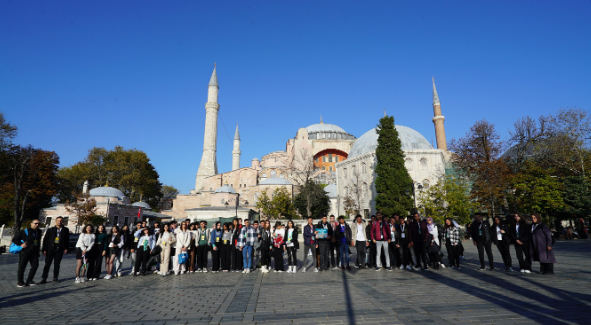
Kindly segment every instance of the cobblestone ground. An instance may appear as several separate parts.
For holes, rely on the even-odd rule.
[[[465,242],[466,252],[462,270],[416,271],[397,270],[392,272],[354,269],[350,272],[334,271],[315,273],[311,272],[292,274],[255,272],[250,274],[232,273],[198,273],[163,277],[156,275],[141,277],[124,276],[119,278],[75,284],[73,275],[75,262],[74,254],[68,254],[62,263],[62,282],[23,288],[16,288],[17,255],[0,254],[0,324],[264,324],[341,324],[494,323],[589,324],[591,308],[591,241],[557,242],[555,250],[559,263],[555,267],[555,277],[532,274],[478,271],[477,252],[470,242]],[[496,262],[501,260],[497,250],[493,247]],[[39,281],[43,259],[35,280]],[[303,253],[301,249],[298,256],[301,264]],[[539,266],[534,264],[534,272]]]

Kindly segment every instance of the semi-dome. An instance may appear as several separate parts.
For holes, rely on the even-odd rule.
[[[330,124],[321,123],[317,124],[313,124],[305,128],[308,132],[308,139],[339,139],[354,140],[355,138],[354,136],[348,133],[340,127],[336,125]]]
[[[271,177],[273,178],[268,178],[261,181],[260,182],[259,184],[262,185],[292,185],[292,184],[289,180],[279,177]]]
[[[401,141],[402,149],[406,151],[417,150],[430,150],[435,148],[428,142],[426,138],[414,129],[400,125],[395,125],[396,131],[397,129]],[[355,141],[348,155],[348,159],[350,159],[376,150],[378,143],[378,139],[377,128],[374,128],[368,131]]]
[[[89,191],[89,195],[91,196],[102,197],[118,197],[122,198],[126,196],[119,190],[115,188],[104,186],[106,187],[100,187],[94,188]]]
[[[140,202],[136,202],[132,204],[132,206],[139,207],[147,209],[151,209],[151,206],[145,202],[141,201]]]
[[[225,185],[218,188],[213,192],[216,193],[228,193],[237,194],[237,192],[232,187],[228,185]]]

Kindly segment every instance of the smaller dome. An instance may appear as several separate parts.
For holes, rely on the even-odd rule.
[[[104,186],[106,187],[100,187],[94,188],[89,191],[89,195],[91,196],[110,197],[118,197],[122,198],[126,196],[119,190],[115,188]]]
[[[255,158],[252,159],[252,161],[259,161],[259,159],[255,157]]]
[[[134,206],[143,208],[150,209],[151,209],[151,206],[145,202],[141,201],[140,202],[136,202],[131,205]]]
[[[232,187],[228,185],[225,185],[218,188],[213,192],[216,193],[228,193],[237,194],[237,193]]]
[[[263,180],[258,184],[263,185],[294,185],[288,180],[283,178],[277,177],[271,177],[273,178],[268,178],[264,180]]]

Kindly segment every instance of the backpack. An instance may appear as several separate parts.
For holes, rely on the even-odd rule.
[[[11,243],[10,247],[9,248],[9,252],[13,254],[19,254],[22,249],[23,248],[19,245],[14,244],[16,243]],[[25,229],[26,239],[28,239],[28,231],[29,230]],[[20,241],[24,243],[24,241],[22,240]]]

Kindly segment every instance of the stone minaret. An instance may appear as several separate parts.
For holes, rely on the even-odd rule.
[[[219,107],[218,100],[218,93],[219,89],[217,77],[216,69],[215,66],[208,87],[208,100],[205,106],[206,111],[203,153],[196,177],[196,181],[195,192],[200,192],[204,186],[204,178],[218,174],[217,173],[217,161],[216,157],[217,145],[217,123]]]
[[[444,125],[445,118],[446,117],[442,116],[441,107],[434,80],[433,76],[433,102],[434,116],[432,120],[434,124],[435,128],[436,140],[437,144],[437,148],[443,150],[447,150],[447,146]]]
[[[232,170],[236,170],[240,168],[240,157],[241,153],[240,148],[240,137],[239,132],[238,125],[237,125],[233,142],[232,161]]]

